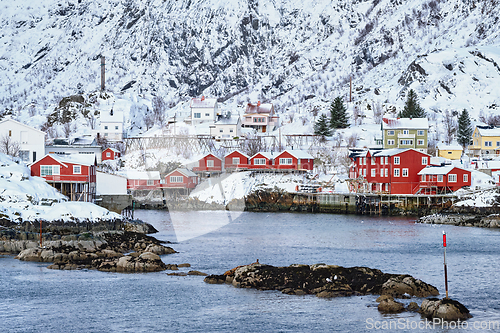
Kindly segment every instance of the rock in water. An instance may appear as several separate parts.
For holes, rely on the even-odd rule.
[[[455,300],[445,298],[441,300],[434,298],[423,300],[420,311],[422,315],[428,318],[437,318],[449,321],[455,321],[460,319],[464,319],[471,318],[472,316],[467,308],[459,302]]]
[[[397,313],[405,311],[404,304],[397,302],[390,296],[381,300],[378,306],[378,310],[381,312],[388,313]]]

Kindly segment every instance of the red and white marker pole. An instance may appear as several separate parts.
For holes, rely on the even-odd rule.
[[[448,289],[447,272],[446,255],[446,245],[447,247],[446,238],[446,234],[444,230],[443,233],[443,238],[444,256],[444,268],[445,282],[446,298],[448,298]]]

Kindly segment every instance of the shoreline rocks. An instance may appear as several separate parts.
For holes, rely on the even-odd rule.
[[[437,214],[429,215],[422,217],[417,220],[417,223],[434,224],[445,224],[450,225],[471,227],[494,228],[500,228],[500,214],[481,215],[471,214],[460,214],[452,213],[446,214]]]
[[[455,300],[445,298],[440,300],[436,298],[431,298],[423,301],[421,307],[420,312],[424,317],[429,318],[438,318],[445,321],[454,321],[466,319],[471,318],[472,316],[467,308],[459,302]]]
[[[403,275],[383,273],[379,270],[366,267],[356,267],[346,268],[341,266],[320,264],[312,265],[293,265],[286,267],[277,267],[255,263],[231,270],[222,275],[210,275],[205,278],[205,282],[210,284],[229,283],[238,288],[254,288],[260,290],[278,290],[284,293],[297,295],[312,294],[318,297],[341,297],[355,295],[375,294],[399,297],[405,294],[419,297],[436,296],[440,293],[435,287],[408,275]]]

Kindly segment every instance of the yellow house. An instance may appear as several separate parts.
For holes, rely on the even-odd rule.
[[[492,126],[476,126],[473,132],[472,139],[472,144],[469,148],[473,155],[477,156],[481,155],[494,154],[500,154],[500,128],[496,128]]]
[[[441,157],[452,160],[458,160],[461,158],[463,149],[460,145],[439,145],[438,148],[438,157]]]

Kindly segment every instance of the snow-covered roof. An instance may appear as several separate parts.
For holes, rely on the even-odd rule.
[[[240,121],[240,117],[238,116],[231,116],[230,118],[222,117],[218,120],[214,122],[214,125],[237,125]]]
[[[246,109],[245,113],[248,114],[269,114],[272,112],[273,108],[273,104],[269,103],[262,104],[259,102],[256,104],[248,103]]]
[[[310,155],[307,151],[301,150],[286,150],[282,153],[286,152],[287,152],[293,156],[298,159],[314,159],[314,157]],[[280,155],[283,153],[278,154]]]
[[[197,177],[197,175],[191,171],[185,168],[177,168],[165,176],[167,177],[171,174],[175,172],[179,172],[185,176],[188,177]]]
[[[445,175],[452,171],[452,170],[456,168],[459,169],[464,170],[466,169],[459,168],[452,165],[448,165],[444,166],[428,166],[422,169],[418,174],[419,175]]]
[[[260,154],[261,155],[267,159],[272,159],[278,156],[278,154],[271,152],[259,152],[250,157],[250,159],[251,159]]]
[[[500,128],[487,128],[479,127],[478,125],[477,129],[481,136],[500,136]]]
[[[122,173],[128,178],[126,179],[146,180],[159,180],[161,179],[159,171],[145,171],[131,170],[127,170]]]
[[[387,149],[381,150],[377,152],[373,153],[373,156],[393,156],[401,153],[411,149],[412,148],[390,148],[392,149]]]
[[[10,119],[5,119],[1,121],[0,122],[0,126],[7,123],[12,122],[16,124],[21,125],[27,128],[28,129],[41,133],[45,135],[45,132],[42,131],[27,125],[17,121],[9,118]]]
[[[458,145],[459,144],[453,145],[447,145],[441,144],[436,147],[440,150],[457,150],[461,151],[463,150],[462,146]]]
[[[382,125],[382,129],[428,129],[429,127],[427,118],[383,118]]]
[[[220,158],[211,153],[209,153],[205,155],[201,158],[200,159],[200,160],[205,158],[209,156],[211,156],[219,160],[221,160]]]
[[[101,112],[100,119],[101,123],[123,123],[124,118],[124,114],[123,111],[113,111],[113,115],[112,116],[110,112],[104,111],[106,112]]]
[[[119,153],[120,151],[114,148],[109,147],[107,148],[106,148],[103,152],[107,150],[110,150],[116,153]]]
[[[95,154],[63,154],[65,155],[59,154],[48,154],[44,156],[49,156],[53,158],[57,161],[64,164],[68,163],[75,164],[85,165],[87,166],[94,165],[96,162],[96,158]]]
[[[206,98],[202,96],[201,98],[192,98],[191,102],[190,103],[190,108],[213,108],[216,106],[217,100],[218,99],[212,98]]]

